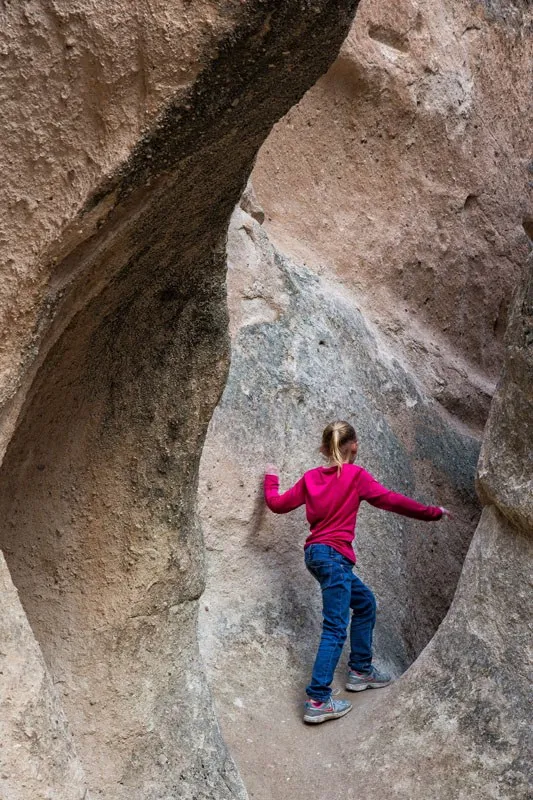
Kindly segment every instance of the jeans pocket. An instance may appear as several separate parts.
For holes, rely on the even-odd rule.
[[[311,561],[306,563],[306,568],[321,585],[325,581],[331,576],[332,568],[333,568],[332,564],[325,561]]]

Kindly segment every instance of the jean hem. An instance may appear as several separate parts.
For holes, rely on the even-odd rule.
[[[311,695],[307,693],[307,698],[310,700],[314,700],[314,701],[323,703],[330,699],[331,695],[331,690],[327,695],[323,696],[319,696]]]

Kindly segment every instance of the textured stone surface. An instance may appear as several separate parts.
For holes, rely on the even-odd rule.
[[[528,621],[530,617],[530,546],[524,534],[531,526],[531,309],[527,282],[510,315],[509,304],[527,252],[532,217],[527,193],[530,119],[531,7],[528,3],[383,2],[364,0],[349,36],[331,70],[274,129],[258,156],[252,179],[273,246],[250,217],[237,212],[230,236],[229,293],[233,354],[227,388],[212,421],[202,461],[200,505],[208,552],[208,584],[200,608],[200,636],[223,730],[254,800],[312,796],[324,800],[332,795],[363,800],[526,800]],[[283,518],[267,515],[260,501],[261,465],[274,460],[281,469],[283,488],[319,459],[312,449],[325,422],[332,416],[352,417],[362,436],[361,461],[387,484],[425,499],[452,505],[456,519],[433,528],[368,509],[359,522],[360,571],[380,600],[376,646],[378,661],[397,674],[421,653],[394,687],[354,698],[355,710],[340,722],[310,730],[300,723],[300,704],[320,628],[317,586],[302,568],[301,545],[307,529],[302,512]],[[504,375],[492,407],[480,465],[479,486],[486,508],[469,551],[455,601],[430,643],[422,650],[446,614],[476,518],[472,492],[474,443],[464,432],[480,436],[505,355],[504,332],[510,320]]]
[[[526,0],[502,3],[444,0],[364,0],[337,61],[326,75],[276,127],[261,150],[253,174],[254,187],[266,213],[266,226],[281,250],[325,274],[334,274],[353,290],[365,315],[381,329],[401,360],[447,410],[481,433],[501,366],[509,300],[525,259],[528,245],[521,221],[532,209],[528,194],[531,125],[530,79],[533,56],[533,10]]]
[[[517,527],[533,533],[533,258],[530,257],[515,297],[506,336],[507,346],[507,356],[500,382],[492,404],[485,434],[479,466],[478,488],[486,503],[494,503]]]
[[[231,235],[230,300],[235,356],[227,389],[212,425],[203,459],[200,502],[209,554],[209,587],[201,603],[201,633],[224,729],[255,800],[305,796],[354,798],[369,800],[521,800],[525,797],[526,637],[530,504],[531,279],[522,286],[512,315],[505,372],[490,415],[478,485],[487,506],[472,543],[453,605],[436,635],[400,681],[384,692],[357,699],[357,709],[333,728],[303,729],[298,705],[319,629],[317,587],[302,569],[303,515],[283,519],[264,516],[259,485],[262,461],[277,459],[287,484],[316,460],[309,448],[330,416],[353,415],[362,439],[361,459],[385,484],[458,509],[456,523],[429,527],[369,510],[360,521],[361,570],[380,598],[377,658],[398,673],[420,652],[447,610],[477,512],[471,481],[477,443],[454,424],[480,430],[501,364],[507,308],[533,219],[525,200],[531,9],[529,2],[367,1],[334,68],[278,127],[259,159],[254,177],[270,234],[291,259],[274,250],[257,224],[263,212],[250,190],[243,204],[256,220],[239,212]],[[204,588],[203,548],[196,513],[199,458],[207,426],[226,377],[228,356],[224,242],[228,219],[270,126],[328,66],[347,29],[356,2],[238,0],[131,3],[1,3],[2,130],[0,357],[0,538],[11,575],[2,572],[0,793],[5,800],[108,798],[224,800],[246,794],[220,737],[197,648],[197,601]],[[455,418],[441,416],[431,397]]]
[[[237,209],[230,228],[228,290],[233,332],[232,364],[225,391],[213,418],[203,454],[199,499],[207,546],[215,548],[206,602],[211,609],[223,604],[223,617],[239,595],[247,601],[231,624],[258,635],[258,625],[266,636],[270,624],[293,633],[301,657],[308,662],[313,649],[316,608],[306,612],[310,587],[302,566],[302,544],[308,532],[304,511],[278,518],[263,509],[260,487],[264,463],[277,462],[286,489],[306,469],[322,462],[318,453],[321,431],[328,420],[342,416],[354,421],[360,440],[359,461],[388,486],[426,502],[445,505],[460,513],[456,525],[429,525],[363,506],[359,521],[360,569],[376,590],[383,606],[377,631],[379,657],[396,673],[405,669],[431,637],[449,606],[478,512],[473,480],[478,452],[477,441],[454,431],[440,419],[437,405],[427,401],[408,374],[381,347],[348,293],[287,260],[272,247],[264,230],[248,215]],[[234,577],[229,585],[222,578],[228,568]]]
[[[20,385],[31,380],[33,362],[42,345],[51,315],[72,278],[78,260],[61,266],[61,261],[94,236],[117,201],[111,192],[91,213],[78,213],[106,176],[119,168],[141,136],[170,101],[186,103],[185,96],[215,53],[220,39],[229,36],[244,10],[231,0],[219,3],[178,0],[137,5],[133,14],[130,2],[101,3],[96,0],[79,0],[75,3],[61,2],[4,3],[0,10],[0,50],[2,61],[2,81],[0,92],[3,111],[0,127],[3,145],[1,159],[3,180],[0,189],[0,234],[2,243],[3,277],[0,295],[2,318],[0,361],[3,453],[21,401],[14,396]],[[14,409],[6,405],[11,398]]]
[[[352,762],[365,800],[396,798],[415,800],[437,795],[444,800],[526,800],[530,795],[530,769],[531,739],[530,710],[531,686],[529,670],[532,656],[531,599],[533,595],[531,568],[533,552],[530,510],[531,496],[527,482],[531,478],[532,429],[524,399],[533,384],[532,344],[527,334],[531,327],[530,289],[532,273],[530,260],[513,302],[507,334],[504,370],[484,438],[479,481],[487,503],[468,554],[454,601],[446,618],[429,646],[401,681],[396,684],[361,727],[361,740]],[[517,442],[516,426],[520,426],[521,440],[511,458],[508,454]],[[501,454],[501,463],[496,469],[496,454]]]
[[[0,620],[0,670],[1,690],[0,739],[0,797],[15,800],[77,800],[88,798],[85,780],[81,766],[74,750],[60,701],[9,574],[4,558],[0,553],[0,595],[2,599],[2,614]]]
[[[504,371],[484,443],[481,465],[487,464],[486,453],[502,452],[502,480],[495,482],[496,490],[490,489],[491,465],[478,479],[487,496],[497,502],[485,507],[470,546],[452,605],[436,634],[409,670],[392,686],[355,701],[355,710],[338,723],[335,737],[298,727],[288,705],[297,698],[284,688],[284,665],[278,663],[277,686],[268,684],[267,669],[253,677],[259,682],[250,691],[247,681],[249,665],[255,658],[248,656],[245,670],[228,672],[217,680],[223,687],[228,719],[246,729],[247,739],[240,746],[241,767],[256,798],[283,797],[287,783],[295,787],[293,797],[305,797],[303,778],[311,768],[316,798],[330,797],[332,782],[347,797],[368,800],[424,800],[435,797],[441,800],[526,800],[530,795],[531,728],[530,724],[531,604],[532,590],[531,571],[533,530],[527,521],[529,494],[525,499],[515,490],[523,476],[528,474],[533,445],[527,425],[521,428],[524,440],[511,459],[505,457],[515,438],[516,409],[522,409],[523,389],[533,385],[530,348],[523,336],[530,326],[530,308],[526,301],[532,273],[528,268],[511,307]],[[273,743],[266,751],[268,781],[258,779],[254,755],[258,716],[263,720]],[[273,687],[282,692],[283,721],[271,723],[271,699]],[[292,756],[296,742],[305,762],[305,770]],[[264,706],[258,700],[259,688],[266,683]],[[520,370],[512,369],[518,354],[523,356]],[[512,398],[513,402],[502,404],[502,397]],[[509,503],[518,497],[516,509]],[[233,707],[227,702],[233,693]]]
[[[448,800],[526,800],[528,795],[531,744],[529,720],[530,683],[527,666],[531,659],[531,540],[507,521],[493,505],[485,508],[465,563],[456,595],[448,615],[433,640],[405,676],[373,704],[372,715],[365,718],[359,730],[357,746],[352,748],[352,767],[358,778],[359,791],[366,800],[396,799],[417,800],[433,796]]]
[[[1,391],[0,544],[64,708],[94,798],[228,798],[245,794],[219,735],[196,646],[197,600],[204,586],[202,545],[195,514],[198,463],[206,428],[226,377],[228,352],[225,283],[225,236],[230,213],[244,186],[258,147],[272,125],[329,66],[349,26],[356,2],[299,2],[155,3],[132,15],[130,4],[32,4],[2,7],[4,26],[6,179],[3,185],[2,229],[8,256],[2,288],[3,341]],[[31,772],[25,798],[39,797],[44,773]],[[6,800],[18,799],[17,777],[11,773],[2,789]],[[65,760],[65,771],[47,791],[59,797],[70,767]],[[11,760],[18,743],[7,739],[7,761]]]
[[[471,508],[474,444],[446,427],[406,373],[384,353],[348,294],[276,253],[259,224],[237,210],[230,230],[229,293],[233,335],[233,360],[225,392],[212,420],[202,459],[200,505],[208,553],[208,585],[201,604],[200,635],[222,726],[252,797],[260,800],[287,795],[303,799],[309,791],[307,777],[312,771],[314,796],[326,800],[333,786],[339,795],[367,800],[441,800],[526,800],[530,745],[527,665],[531,662],[531,526],[528,522],[532,451],[528,401],[532,384],[529,292],[531,270],[525,274],[510,312],[505,366],[484,440],[479,482],[484,495],[502,504],[485,508],[469,550],[451,608],[433,638],[406,673],[389,689],[354,697],[355,710],[336,725],[335,734],[303,728],[298,714],[320,624],[319,593],[302,566],[301,545],[307,530],[302,512],[278,518],[266,512],[260,498],[261,464],[277,457],[285,485],[317,461],[311,447],[325,419],[342,411],[358,422],[362,462],[394,487],[449,505],[459,515],[449,523],[414,523],[371,509],[361,514],[358,535],[361,575],[375,588],[379,602],[376,648],[377,661],[398,674],[431,636],[451,597],[469,534],[462,517]]]
[[[318,453],[321,431],[328,420],[342,416],[354,422],[361,442],[358,461],[389,486],[426,502],[446,505],[458,515],[455,521],[429,524],[387,514],[363,504],[358,520],[359,573],[373,588],[380,603],[376,631],[376,662],[398,675],[408,667],[431,638],[448,609],[479,512],[474,490],[474,476],[479,442],[453,429],[439,416],[439,406],[427,398],[366,323],[350,292],[280,255],[257,222],[237,208],[229,230],[228,291],[232,336],[232,362],[226,388],[211,422],[201,461],[199,505],[208,554],[208,581],[200,606],[200,644],[218,705],[219,719],[254,798],[280,797],[287,776],[303,786],[314,755],[307,747],[308,729],[302,729],[298,711],[315,652],[321,616],[319,591],[303,565],[302,546],[308,530],[303,509],[280,518],[263,507],[261,484],[264,464],[277,462],[285,489],[306,469],[322,462]],[[335,780],[336,791],[346,793],[351,782],[348,749]],[[272,718],[272,697],[280,698],[281,731]],[[264,730],[260,756],[254,756],[258,729]],[[281,761],[283,766],[276,775],[267,766]]]

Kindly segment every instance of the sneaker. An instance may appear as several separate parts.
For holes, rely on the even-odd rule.
[[[350,669],[346,685],[346,689],[350,691],[361,691],[370,688],[381,688],[391,683],[392,679],[389,675],[382,673],[375,667],[371,666],[370,670],[366,672],[360,672]]]
[[[310,699],[305,702],[304,711],[304,722],[309,723],[316,724],[324,722],[330,719],[336,719],[341,717],[348,713],[352,708],[352,704],[346,700],[334,700],[331,696],[326,702],[318,703]]]

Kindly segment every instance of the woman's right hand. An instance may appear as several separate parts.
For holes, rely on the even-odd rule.
[[[265,474],[270,475],[278,475],[278,470],[276,466],[272,464],[267,464],[265,468]]]
[[[442,517],[440,518],[444,517],[451,518],[452,516],[451,512],[449,510],[444,507],[440,507],[440,508],[442,512]]]

